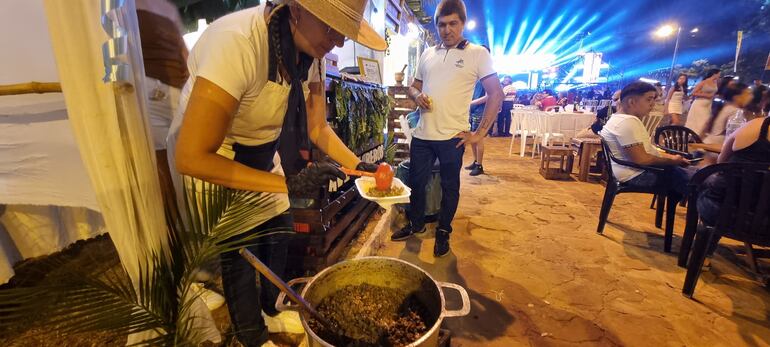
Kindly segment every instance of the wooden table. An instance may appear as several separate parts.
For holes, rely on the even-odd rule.
[[[570,179],[572,171],[574,158],[572,150],[568,147],[564,146],[546,146],[548,145],[542,147],[541,158],[540,173],[545,179],[566,180]],[[553,163],[556,167],[551,167]]]
[[[578,180],[582,182],[588,181],[588,177],[590,172],[591,158],[602,149],[601,140],[597,138],[575,138],[571,140],[571,147],[574,154],[575,152],[575,157],[579,157],[579,165]]]
[[[698,149],[713,153],[720,154],[723,146],[722,144],[714,144],[694,143],[690,143],[688,148],[697,150]]]

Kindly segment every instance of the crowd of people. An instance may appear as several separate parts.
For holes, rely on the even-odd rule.
[[[738,77],[730,75],[722,76],[721,71],[715,69],[707,71],[701,81],[690,87],[690,76],[680,73],[666,89],[659,83],[654,84],[656,91],[656,98],[651,114],[664,115],[661,125],[679,125],[689,127],[707,143],[721,143],[724,139],[726,124],[740,109],[747,121],[756,118],[767,115],[770,110],[770,90],[760,79],[756,79],[751,85],[741,82]],[[579,104],[587,100],[613,100],[613,104],[617,103],[617,98],[613,98],[613,90],[609,87],[598,90],[591,88],[584,90],[570,90],[557,93],[549,89],[538,91],[517,91],[510,76],[502,76],[500,82],[505,94],[505,101],[497,119],[496,131],[489,133],[494,137],[510,137],[510,112],[513,105],[534,106],[543,111],[549,111],[555,108],[575,104]],[[599,117],[602,122],[606,122],[606,117]]]

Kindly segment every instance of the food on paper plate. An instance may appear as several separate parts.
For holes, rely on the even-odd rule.
[[[371,197],[380,198],[389,197],[400,196],[404,194],[404,187],[399,187],[393,186],[386,190],[381,190],[376,187],[372,187],[368,189],[367,194]]]

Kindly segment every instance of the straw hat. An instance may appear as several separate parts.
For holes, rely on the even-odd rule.
[[[348,38],[365,46],[378,51],[382,51],[387,48],[387,44],[383,38],[378,34],[375,31],[363,17],[368,0],[293,0],[333,29]]]

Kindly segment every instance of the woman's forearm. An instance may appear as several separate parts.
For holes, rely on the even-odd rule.
[[[186,110],[183,122],[176,145],[175,158],[175,167],[179,173],[200,179],[230,188],[260,192],[285,193],[287,189],[284,177],[267,172],[253,169],[217,154],[218,150],[223,142],[231,123],[233,115],[239,104],[238,100],[217,85],[200,76],[196,81]]]
[[[703,88],[703,82],[699,82],[701,83],[697,84],[692,93],[692,96],[697,97],[708,98],[712,98],[715,96],[714,95],[710,93],[706,93],[702,92]]]
[[[484,96],[479,98],[472,101],[470,105],[473,106],[484,104],[485,104],[488,98],[488,96],[486,95]]]
[[[176,156],[176,168],[179,173],[230,188],[244,190],[260,192],[281,193],[287,193],[287,187],[285,181],[285,177],[264,171],[256,170],[217,154],[208,154],[191,156],[178,148]]]
[[[332,159],[346,168],[355,169],[360,160],[341,140],[328,124],[324,124],[311,130],[309,136],[311,140],[319,149],[325,153]]]

